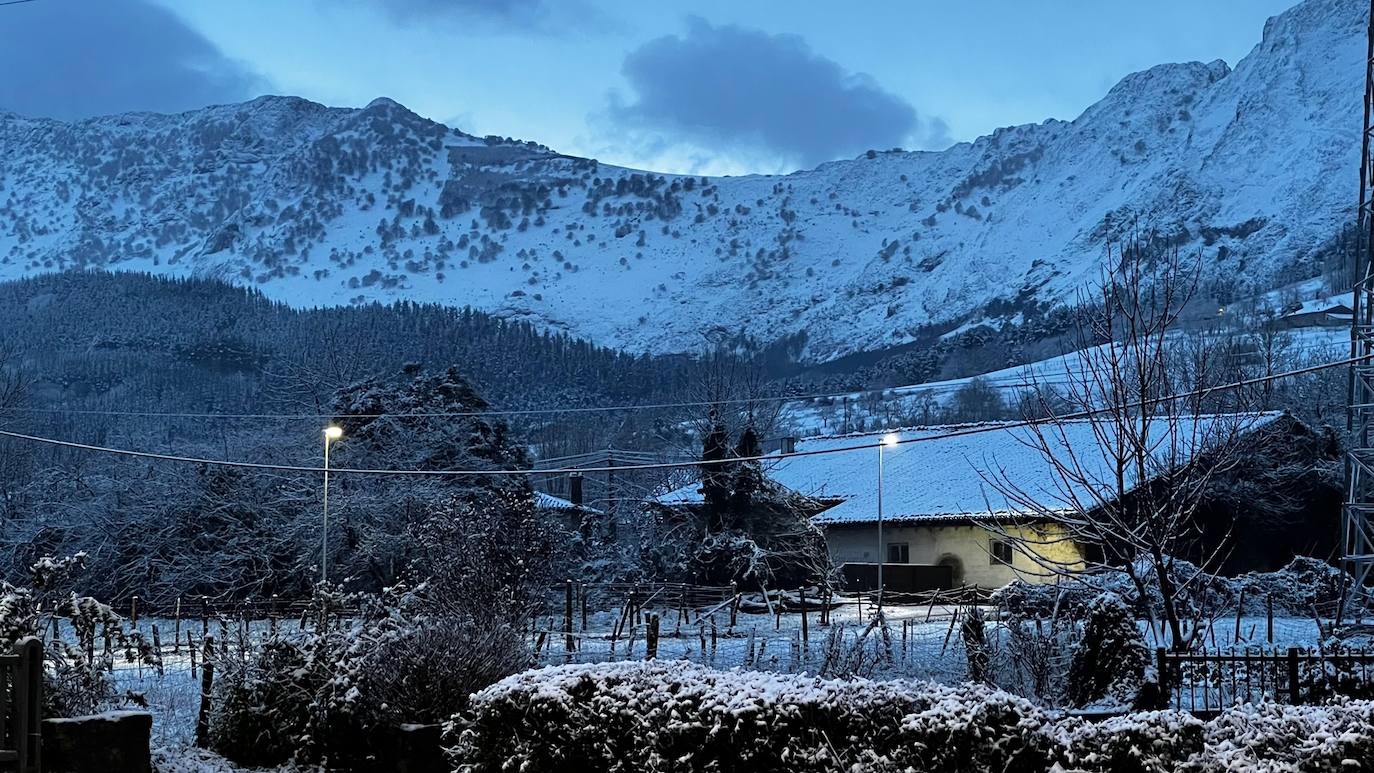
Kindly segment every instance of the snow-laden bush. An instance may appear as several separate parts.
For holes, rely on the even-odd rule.
[[[1142,773],[1269,770],[1298,771],[1363,770],[1374,760],[1374,701],[1348,701],[1319,706],[1239,706],[1206,723],[1182,711],[1139,712],[1099,722],[1049,713],[1013,695],[980,685],[950,687],[915,681],[838,680],[738,670],[720,671],[685,662],[648,661],[550,667],[515,675],[474,695],[471,705],[444,728],[447,750],[457,773],[560,770],[633,771],[862,771],[869,773],[940,771],[1081,771],[1085,773]]]
[[[91,597],[79,595],[73,589],[78,575],[85,569],[86,554],[80,553],[64,558],[42,557],[29,568],[29,583],[17,586],[0,581],[0,651],[10,652],[19,641],[28,637],[47,638],[44,633],[55,624],[70,626],[77,639],[57,638],[49,640],[45,649],[43,711],[46,717],[67,717],[88,714],[113,707],[117,703],[114,685],[109,674],[111,663],[116,657],[156,666],[159,656],[138,632],[128,630],[123,619],[109,606]]]
[[[1045,771],[1053,761],[1054,742],[1044,730],[1048,715],[1027,701],[984,686],[949,687],[910,681],[828,680],[815,677],[738,670],[719,671],[684,662],[649,661],[551,667],[515,675],[475,695],[471,707],[447,726],[445,737],[458,770],[467,773],[513,770],[683,771],[729,770],[826,771],[840,770],[981,771]]]
[[[1184,769],[1185,763],[1202,755],[1205,749],[1206,723],[1185,712],[1160,711],[1136,713],[1096,722],[1077,720],[1064,720],[1058,725],[1069,768],[1091,771],[1109,771],[1113,773],[1159,773]]]
[[[1281,569],[1273,572],[1251,573],[1232,578],[1210,574],[1184,560],[1174,559],[1171,572],[1174,586],[1180,590],[1175,600],[1183,617],[1221,610],[1233,610],[1242,604],[1246,613],[1262,613],[1271,599],[1277,613],[1308,616],[1315,605],[1325,611],[1341,600],[1343,591],[1354,583],[1350,576],[1320,560],[1308,557],[1297,557]],[[1143,599],[1139,590],[1123,572],[1107,571],[1079,576],[1074,582],[1057,584],[1038,584],[1015,580],[994,593],[994,601],[1016,614],[1028,616],[1048,616],[1054,613],[1073,615],[1085,610],[1103,591],[1117,595],[1140,617],[1161,617],[1163,606],[1157,579],[1147,562],[1138,565],[1147,592]]]
[[[1149,658],[1148,649],[1129,609],[1113,594],[1101,594],[1089,608],[1081,637],[1074,648],[1066,682],[1066,696],[1070,705],[1083,706],[1105,701],[1117,706],[1130,706],[1139,692]]]
[[[226,659],[224,673],[216,682],[210,737],[212,748],[239,764],[274,765],[293,757],[302,762],[352,770],[377,765],[389,748],[394,730],[404,723],[436,724],[465,707],[471,693],[531,664],[524,638],[501,618],[477,618],[436,613],[428,586],[415,589],[393,588],[379,595],[342,595],[326,592],[316,595],[317,627],[304,634],[283,629],[252,657],[239,663]],[[323,611],[356,606],[361,610],[357,618],[339,619]]]

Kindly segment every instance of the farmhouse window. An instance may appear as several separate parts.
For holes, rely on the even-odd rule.
[[[1013,562],[1013,551],[1011,543],[1005,540],[1000,540],[994,539],[990,541],[990,548],[989,552],[991,565],[1003,565],[1010,566]]]
[[[905,564],[910,562],[909,551],[909,543],[887,543],[887,563],[896,563]]]

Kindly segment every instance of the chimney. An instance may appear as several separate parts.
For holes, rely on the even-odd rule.
[[[574,472],[569,475],[569,480],[570,500],[574,506],[579,507],[583,506],[583,484],[582,474],[578,472]]]
[[[788,454],[795,453],[797,438],[794,436],[784,436],[779,439],[779,451],[783,454]]]

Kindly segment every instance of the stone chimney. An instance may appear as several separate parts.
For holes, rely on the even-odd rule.
[[[570,501],[575,507],[583,507],[583,475],[579,472],[574,472],[569,475],[569,481]]]

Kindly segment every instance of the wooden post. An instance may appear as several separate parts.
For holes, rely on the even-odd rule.
[[[1241,637],[1241,621],[1245,596],[1244,591],[1243,587],[1239,593],[1239,597],[1232,642],[1233,646]]]
[[[585,583],[580,583],[581,629],[584,633],[587,629],[588,623],[588,592]]]
[[[207,637],[204,641],[204,661],[202,670],[201,697],[195,732],[195,745],[202,748],[208,745],[209,722],[211,707],[211,699],[213,688],[214,658],[214,637]]]
[[[1300,701],[1299,670],[1298,648],[1294,647],[1289,647],[1287,657],[1287,665],[1289,684],[1289,697],[1291,705],[1298,705]]]
[[[656,658],[658,649],[660,618],[658,614],[650,613],[645,616],[646,620],[646,651],[645,660],[652,660]]]
[[[209,614],[208,601],[206,597],[202,595],[201,600],[202,632],[202,637],[203,639],[208,636],[209,622]]]
[[[739,597],[737,583],[732,581],[730,587],[731,597],[729,630],[732,631],[736,624],[739,602]]]
[[[179,652],[181,633],[181,613],[182,600],[179,595],[175,601],[174,610],[174,638],[173,653],[176,654]]]
[[[134,630],[138,630],[138,607],[139,597],[135,595],[131,597],[130,606],[130,613],[131,625]]]
[[[1158,683],[1161,693],[1167,694],[1171,689],[1168,679],[1167,668],[1167,655],[1165,647],[1156,647],[1156,661],[1158,676]]]
[[[156,666],[159,676],[164,676],[164,671],[162,659],[162,648],[159,629],[158,625],[155,623],[151,625],[153,648],[157,658]]]
[[[194,645],[193,634],[189,629],[186,633],[188,652],[190,659],[190,671],[192,679],[195,679],[197,675],[197,666],[196,649]]]
[[[1267,618],[1266,636],[1268,644],[1272,644],[1274,640],[1274,623],[1273,600],[1272,595],[1266,596]]]
[[[804,586],[799,589],[799,601],[801,620],[801,641],[803,650],[809,649],[809,632],[808,613],[806,599],[806,590]]]
[[[565,652],[570,660],[576,644],[573,634],[574,592],[573,580],[569,579],[565,581],[565,615],[564,622],[565,644]]]

